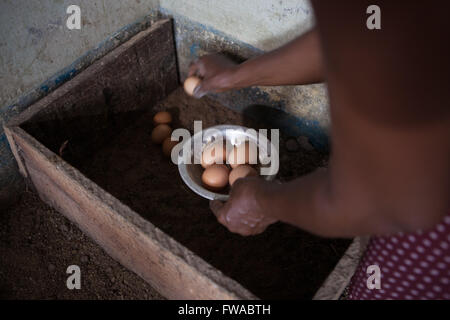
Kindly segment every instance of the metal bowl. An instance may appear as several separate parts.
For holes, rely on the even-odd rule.
[[[195,164],[200,162],[204,148],[210,143],[219,139],[225,139],[227,144],[229,143],[233,146],[239,144],[244,139],[255,143],[258,148],[259,163],[267,163],[269,157],[273,157],[277,150],[269,140],[268,143],[260,143],[256,134],[249,132],[249,128],[235,125],[219,125],[204,130],[196,134],[184,143],[183,146],[190,147],[191,164],[186,164],[183,162],[178,161],[178,169],[183,180],[189,188],[199,195],[210,200],[219,200],[224,201],[228,200],[230,188],[228,187],[220,192],[213,192],[203,187],[201,178],[204,170],[200,164]],[[276,174],[272,175],[265,175],[261,177],[269,181],[275,179]],[[201,141],[201,148],[195,149],[193,141]],[[184,147],[180,150],[179,157],[183,156]],[[258,172],[261,169],[257,167]]]

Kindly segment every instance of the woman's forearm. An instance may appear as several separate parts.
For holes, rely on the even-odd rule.
[[[249,60],[239,65],[233,74],[231,81],[233,88],[241,88],[258,85],[263,86],[294,85],[310,84],[324,81],[322,55],[319,38],[317,30],[313,29],[280,48],[255,58]]]
[[[340,237],[347,238],[371,234],[389,234],[404,231],[389,220],[373,214],[367,204],[354,198],[353,201],[343,200],[348,205],[337,204],[333,197],[329,184],[329,178],[327,170],[323,169],[284,184],[271,184],[269,188],[262,191],[260,196],[262,205],[267,215],[275,219],[291,224],[309,232],[325,237]]]

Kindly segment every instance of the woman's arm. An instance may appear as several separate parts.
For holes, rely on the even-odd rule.
[[[245,235],[260,233],[273,222],[280,220],[322,236],[335,237],[351,237],[359,235],[390,234],[431,228],[447,214],[450,206],[450,93],[448,89],[449,49],[443,38],[443,30],[449,30],[449,20],[445,18],[446,11],[437,5],[431,6],[423,24],[417,24],[416,17],[423,12],[420,4],[407,4],[407,11],[402,3],[379,0],[383,17],[382,30],[368,30],[365,24],[365,10],[368,4],[363,1],[344,2],[314,1],[319,29],[325,52],[327,82],[331,105],[331,137],[332,151],[329,168],[281,185],[253,178],[239,179],[234,183],[229,201],[225,204],[214,202],[210,206],[220,222],[232,231]]]
[[[450,152],[449,148],[450,126],[450,113],[441,114],[442,117],[431,122],[425,122],[419,127],[385,125],[364,117],[355,117],[344,104],[336,104],[346,121],[336,121],[334,131],[333,152],[328,170],[322,169],[287,183],[281,184],[266,181],[260,178],[251,178],[239,179],[234,183],[229,200],[224,204],[215,200],[211,204],[211,208],[220,222],[231,231],[243,235],[252,235],[261,233],[271,224],[277,221],[283,221],[315,234],[326,237],[351,237],[363,235],[386,235],[402,232],[410,232],[432,228],[447,214],[450,207]]]
[[[220,92],[228,90],[254,86],[294,85],[315,83],[323,81],[323,67],[320,44],[318,34],[316,30],[312,30],[294,40],[278,49],[247,61],[238,65],[233,63],[221,55],[214,54],[205,56],[197,60],[190,68],[189,75],[197,75],[204,79],[201,84],[196,88],[195,96],[200,97],[209,92]]]

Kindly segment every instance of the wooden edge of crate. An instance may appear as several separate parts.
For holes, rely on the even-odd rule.
[[[19,114],[11,118],[7,123],[7,127],[14,127],[19,126],[28,121],[34,116],[54,101],[65,95],[67,92],[71,91],[74,87],[83,82],[94,74],[99,70],[103,68],[103,65],[113,61],[122,53],[123,53],[131,47],[157,29],[167,27],[167,23],[171,26],[172,21],[169,19],[163,19],[155,22],[148,28],[140,32],[98,60],[93,63],[69,81],[66,82],[56,89],[30,106]]]
[[[356,237],[352,242],[333,270],[319,289],[313,298],[313,300],[338,300],[341,296],[348,285],[358,265],[366,247],[368,238],[366,237]]]
[[[7,125],[4,125],[3,128],[11,150],[16,161],[17,162],[20,174],[26,178],[28,177],[28,174],[25,167],[24,163],[19,154],[17,146],[13,138],[12,133],[10,129]]]
[[[15,154],[18,161],[22,161],[28,175],[38,191],[42,199],[59,211],[76,224],[95,241],[112,257],[145,280],[164,296],[171,299],[216,299],[220,300],[237,299],[258,299],[254,295],[244,288],[240,284],[226,276],[160,230],[101,188],[40,143],[20,127],[8,127],[8,134],[13,144],[19,145],[20,151]]]

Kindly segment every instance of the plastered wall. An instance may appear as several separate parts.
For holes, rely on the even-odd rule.
[[[314,23],[313,12],[309,1],[305,0],[249,0],[245,1],[239,0],[216,1],[206,0],[161,0],[160,5],[162,9],[176,14],[223,32],[232,38],[239,40],[262,50],[272,50],[310,29]]]
[[[0,107],[10,104],[17,98],[44,81],[55,73],[73,62],[87,51],[92,49],[112,34],[121,28],[143,17],[158,6],[157,0],[26,0],[0,0]],[[66,21],[69,16],[66,12],[67,7],[72,4],[79,5],[81,9],[82,25],[81,30],[69,30],[66,26]]]

